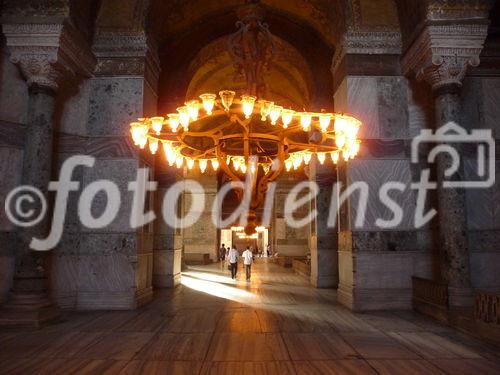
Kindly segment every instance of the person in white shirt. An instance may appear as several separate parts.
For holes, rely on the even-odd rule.
[[[237,273],[237,265],[239,254],[238,250],[233,246],[229,252],[228,255],[228,259],[230,266],[232,279],[236,279]]]
[[[247,248],[243,253],[242,255],[245,269],[246,273],[246,280],[249,281],[250,281],[251,273],[251,267],[253,260],[253,254],[251,250],[247,247]]]

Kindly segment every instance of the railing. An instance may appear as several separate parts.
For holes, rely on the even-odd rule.
[[[413,285],[413,298],[414,300],[433,304],[438,306],[447,307],[448,305],[448,289],[446,285],[430,280],[417,277],[412,277]]]
[[[481,292],[476,293],[475,306],[475,319],[483,322],[498,325],[500,325],[500,295],[496,295],[489,293]]]

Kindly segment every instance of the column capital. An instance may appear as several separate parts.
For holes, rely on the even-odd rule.
[[[480,22],[455,24],[433,24],[427,25],[403,57],[402,64],[403,70],[406,75],[415,75],[418,80],[424,80],[431,85],[432,89],[436,91],[447,87],[456,86],[460,87],[469,67],[477,67],[481,61],[479,57],[484,45],[487,35],[489,22],[485,19]]]
[[[92,75],[95,59],[82,36],[71,26],[64,24],[16,24],[3,24],[3,30],[10,53],[10,60],[19,67],[30,88],[36,86],[56,91],[63,80],[67,80],[79,75],[88,77]]]

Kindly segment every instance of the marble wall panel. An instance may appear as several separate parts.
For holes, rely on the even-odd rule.
[[[347,77],[347,108],[340,108],[335,102],[335,109],[338,113],[343,111],[357,118],[364,123],[359,135],[363,139],[376,139],[380,138],[380,130],[379,126],[380,122],[379,102],[378,97],[379,93],[378,84],[378,78],[374,77]]]
[[[59,117],[58,131],[63,133],[83,136],[87,134],[87,121],[89,117],[89,102],[92,84],[92,80],[82,80],[78,86],[67,88],[58,95],[57,102],[57,111],[56,118]]]
[[[28,89],[25,80],[21,75],[17,67],[9,61],[9,54],[5,46],[2,44],[0,48],[0,120],[16,123],[25,124],[27,120],[28,108]]]
[[[422,129],[433,128],[434,118],[433,107],[434,109],[433,101],[433,97],[429,87],[423,82],[418,82],[414,80],[407,80],[406,88],[407,86],[408,112],[408,136],[411,138],[418,136]]]
[[[486,78],[482,79],[482,93],[484,117],[484,122],[483,126],[488,129],[492,129],[494,135],[496,139],[500,139],[500,78]]]
[[[121,232],[126,233],[135,231],[130,225],[130,217],[132,208],[133,196],[133,192],[128,191],[128,183],[135,181],[137,176],[138,162],[132,159],[97,159],[93,168],[86,168],[84,171],[84,188],[93,182],[102,179],[111,181],[119,187],[121,203],[118,213],[112,223],[105,228],[101,229],[94,229],[82,228],[83,232],[91,231],[96,232]],[[92,203],[92,213],[95,218],[103,213],[108,201],[105,192],[99,192],[95,197]],[[115,196],[110,199],[116,199]]]
[[[353,230],[370,230],[377,231],[382,229],[375,224],[378,218],[386,220],[392,219],[393,215],[390,209],[383,204],[379,197],[379,191],[384,184],[390,181],[403,183],[406,187],[406,191],[402,192],[395,190],[391,191],[389,195],[403,210],[403,218],[402,222],[390,230],[410,230],[414,228],[414,216],[416,200],[415,192],[410,189],[411,177],[410,164],[408,160],[355,160],[350,162],[348,169],[348,185],[357,182],[364,182],[368,184],[369,188],[369,195],[364,224],[361,228],[354,228],[355,221],[358,214],[358,199],[359,193],[355,193],[349,203],[350,207],[350,219]]]
[[[114,77],[110,78],[95,78],[91,80],[88,125],[88,134],[93,136],[112,135],[122,135],[128,133],[129,123],[135,120],[143,115],[143,79],[130,77]]]
[[[20,185],[23,160],[23,151],[15,148],[0,147],[0,173],[2,177],[0,179],[0,201],[2,205],[2,209],[0,211],[0,231],[9,231],[14,229],[3,208],[5,200],[11,190]]]
[[[470,230],[491,230],[493,229],[500,230],[500,184],[497,182],[500,181],[500,162],[496,161],[496,183],[491,188],[485,189],[467,189],[466,194],[467,216],[468,226]],[[479,180],[476,170],[477,164],[477,160],[465,160],[465,175],[467,179],[473,180]]]
[[[378,77],[376,81],[378,97],[377,98],[378,105],[379,139],[407,139],[409,136],[409,114],[407,92],[407,80],[403,77]]]
[[[500,263],[500,252],[470,252],[470,258],[471,272],[472,284],[474,288],[481,290],[491,291],[496,293],[500,293],[500,275],[498,271],[498,266]]]

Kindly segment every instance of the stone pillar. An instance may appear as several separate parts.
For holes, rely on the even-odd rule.
[[[62,80],[69,81],[79,72],[89,76],[94,64],[94,60],[85,43],[74,30],[66,26],[55,24],[48,25],[44,24],[4,24],[3,28],[11,55],[11,60],[18,65],[27,82],[29,89],[28,115],[23,158],[22,184],[32,186],[40,190],[48,204],[48,186],[51,179],[52,167],[55,98]],[[30,247],[31,238],[45,238],[49,231],[50,218],[47,213],[37,225],[19,230],[16,247],[16,263],[11,297],[0,313],[0,325],[28,325],[37,327],[46,322],[58,318],[58,310],[48,296],[48,257],[50,253],[33,251]],[[40,213],[41,205],[38,200],[36,208]]]
[[[181,228],[175,228],[168,226],[163,218],[162,210],[162,206],[164,202],[164,197],[170,187],[182,178],[177,171],[167,166],[158,166],[156,169],[156,180],[158,183],[158,189],[156,193],[155,206],[155,210],[157,218],[155,222],[153,251],[154,255],[153,264],[153,287],[158,288],[171,288],[176,286],[180,283],[181,273],[182,248],[183,242],[182,232]],[[163,157],[158,163],[165,163]],[[168,202],[165,204],[173,204],[173,202]],[[182,202],[178,203],[182,208]]]
[[[488,24],[480,21],[474,24],[428,25],[407,52],[403,60],[403,67],[407,73],[414,73],[418,79],[425,80],[432,88],[435,97],[436,131],[450,122],[461,124],[461,114],[460,91],[463,79],[469,66],[478,66],[480,54],[487,34]],[[450,180],[444,173],[452,163],[452,157],[446,153],[440,153],[437,158],[436,171],[438,186],[438,206],[440,265],[440,280],[448,285],[449,305],[451,309],[469,306],[473,304],[468,243],[467,238],[467,213],[464,189],[443,187],[443,181]],[[460,145],[453,145],[461,156],[460,170],[452,176],[451,180],[459,181],[464,178],[464,160]]]
[[[329,208],[331,203],[333,187],[336,182],[336,167],[329,163],[333,163],[329,159],[324,166],[319,165],[315,159],[311,160],[309,179],[317,183],[319,187],[319,194],[313,202],[313,209],[317,209],[317,215],[311,226],[311,241],[310,245],[311,257],[311,284],[318,288],[336,288],[338,285],[338,240],[337,227],[328,227]]]
[[[203,254],[209,254],[210,260],[214,262],[218,261],[218,230],[212,219],[212,210],[218,189],[218,183],[217,176],[214,172],[201,173],[198,169],[194,169],[185,173],[184,178],[194,180],[198,182],[203,186],[203,192],[199,192],[204,195],[205,205],[199,219],[191,226],[182,230],[184,249],[184,260],[188,265],[191,261],[198,263],[202,258]],[[183,195],[183,203],[184,211],[182,216],[185,216],[191,208],[192,194],[186,191]]]

